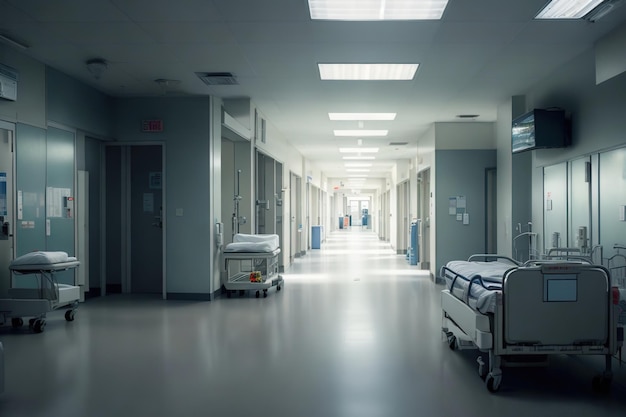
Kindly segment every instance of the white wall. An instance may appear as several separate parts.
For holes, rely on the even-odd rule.
[[[512,257],[512,232],[511,228],[512,222],[512,165],[511,142],[512,106],[511,99],[498,105],[496,128],[497,154],[497,250],[500,255]]]

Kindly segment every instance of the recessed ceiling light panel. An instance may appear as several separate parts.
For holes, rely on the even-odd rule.
[[[405,64],[375,63],[365,64],[333,63],[318,63],[321,80],[364,80],[368,81],[381,80],[412,80],[419,66],[417,63]]]
[[[552,0],[537,14],[536,19],[577,19],[581,18],[590,12],[605,0]]]
[[[334,135],[338,137],[366,137],[387,136],[388,134],[388,130],[370,130],[360,129],[358,130],[334,130]]]
[[[316,20],[372,21],[385,20],[436,20],[441,18],[449,0],[371,0],[347,1],[325,0],[308,0],[311,19]]]
[[[343,156],[342,159],[347,160],[373,160],[376,158],[373,156]]]
[[[396,113],[329,113],[329,119],[336,121],[360,121],[383,120],[388,121],[395,120],[396,116]]]
[[[368,148],[359,147],[355,148],[339,148],[339,152],[342,153],[377,153],[379,150],[379,148]]]

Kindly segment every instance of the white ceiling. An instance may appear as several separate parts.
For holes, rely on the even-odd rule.
[[[346,173],[338,150],[339,146],[356,146],[356,139],[335,139],[332,129],[357,128],[357,122],[330,122],[327,112],[398,112],[394,122],[365,122],[363,127],[390,129],[386,139],[363,139],[363,146],[381,146],[376,162],[382,169],[371,174],[381,176],[391,168],[393,160],[414,156],[417,140],[434,121],[459,121],[458,114],[478,114],[477,121],[495,121],[497,105],[513,95],[524,93],[535,83],[591,46],[595,41],[626,20],[626,7],[621,7],[595,24],[584,21],[536,21],[532,19],[548,0],[450,0],[441,21],[349,22],[310,21],[306,0],[0,0],[0,33],[8,34],[31,46],[24,53],[92,86],[112,96],[156,96],[164,93],[154,79],[173,79],[182,81],[168,95],[216,95],[224,98],[250,97],[269,121],[307,158],[311,160],[330,177],[345,177]],[[374,62],[421,63],[413,81],[377,82],[320,81],[317,69],[318,62],[370,63]],[[233,72],[240,85],[209,87],[196,77],[195,72]],[[110,65],[101,80],[95,80],[85,67],[85,60],[103,57]],[[407,146],[389,146],[389,142],[409,142]]]

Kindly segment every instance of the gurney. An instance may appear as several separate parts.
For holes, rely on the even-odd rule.
[[[263,291],[263,296],[267,297],[267,290],[275,285],[279,292],[284,284],[282,276],[278,272],[278,256],[281,251],[279,247],[279,237],[275,234],[262,235],[236,234],[232,243],[226,245],[223,254],[225,264],[226,274],[223,284],[226,294],[230,299],[231,293],[237,291],[241,294],[248,290],[256,291],[256,298],[260,297],[260,292]]]
[[[608,390],[612,379],[611,360],[623,342],[623,334],[617,324],[618,309],[616,289],[612,288],[608,272],[605,268],[580,262],[537,262],[521,266],[511,263],[499,265],[485,265],[481,262],[470,261],[460,264],[450,263],[441,270],[448,287],[442,291],[442,329],[451,349],[476,349],[489,354],[487,365],[480,356],[477,361],[479,375],[484,378],[489,391],[494,392],[499,389],[502,379],[502,367],[534,357],[537,363],[551,355],[565,354],[572,355],[601,355],[605,357],[605,370],[593,379],[593,387],[598,390]],[[499,267],[502,272],[502,277],[489,273]],[[461,264],[466,270],[459,272]],[[575,326],[567,325],[575,321]]]
[[[43,332],[46,324],[46,313],[66,307],[65,317],[66,321],[73,321],[80,297],[80,287],[66,284],[59,284],[54,275],[58,272],[72,269],[78,267],[80,263],[75,257],[71,257],[65,252],[49,252],[37,251],[28,253],[13,260],[10,265],[11,279],[9,291],[9,298],[0,299],[0,325],[9,319],[14,328],[21,327],[24,323],[23,318],[29,318],[29,325],[37,333]]]

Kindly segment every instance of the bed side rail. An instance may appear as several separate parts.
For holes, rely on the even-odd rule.
[[[468,303],[471,293],[471,289],[474,284],[480,285],[487,290],[500,289],[500,286],[489,285],[485,283],[480,275],[474,275],[471,279],[461,274],[454,271],[446,266],[442,266],[440,274],[443,277],[447,276],[453,278],[449,288],[451,291],[454,287],[458,279],[460,279],[469,282],[468,288],[464,295],[465,296],[462,300]],[[450,294],[453,294],[452,290]]]
[[[505,263],[509,263],[514,266],[520,266],[521,263],[507,256],[495,254],[472,254],[468,259],[469,262],[475,262],[479,261],[486,262],[496,262],[496,261],[500,262],[504,261]]]

